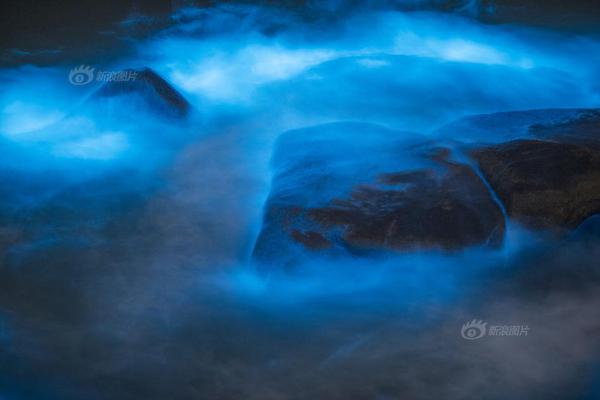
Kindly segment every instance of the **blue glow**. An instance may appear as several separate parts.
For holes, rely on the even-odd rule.
[[[23,157],[41,165],[50,165],[77,179],[82,163],[90,163],[80,178],[125,166],[152,170],[177,153],[186,142],[173,137],[200,138],[198,143],[215,147],[215,169],[224,175],[235,169],[256,183],[229,205],[247,214],[245,230],[256,233],[262,213],[259,206],[266,196],[271,172],[267,167],[272,146],[279,132],[337,120],[364,120],[406,132],[407,139],[415,132],[436,136],[438,127],[465,114],[550,107],[590,107],[598,104],[596,59],[588,54],[599,54],[600,45],[594,40],[524,28],[488,26],[454,15],[375,12],[351,17],[335,34],[309,37],[297,33],[310,28],[300,25],[276,35],[266,35],[254,30],[254,17],[265,10],[223,5],[210,10],[183,9],[173,18],[185,21],[149,40],[138,44],[139,55],[116,63],[114,67],[148,65],[160,72],[200,110],[203,120],[192,125],[174,126],[149,113],[134,101],[117,99],[110,107],[111,114],[99,114],[88,99],[99,85],[80,89],[68,84],[64,69],[23,68],[2,71],[6,89],[0,100],[2,140],[20,152],[10,163],[31,170],[32,162],[18,163]],[[318,283],[309,279],[291,291],[300,297],[337,286],[343,291],[348,283],[334,273],[331,277],[321,276]],[[203,29],[215,29],[214,35],[195,37],[198,18],[221,20],[235,27],[237,18],[251,18],[237,28],[222,33],[219,26],[202,25]],[[264,291],[268,284],[243,272],[238,277],[250,291]],[[380,284],[376,274],[362,282],[367,286]],[[32,92],[42,85],[51,88],[51,94]],[[250,249],[253,239],[251,232],[243,248]],[[414,161],[409,158],[403,161],[405,167]],[[582,79],[593,84],[581,86]],[[256,160],[251,165],[242,160]]]
[[[334,199],[346,198],[356,186],[356,175],[375,179],[383,173],[436,167],[432,161],[398,149],[409,143],[493,143],[529,136],[518,116],[504,114],[501,120],[454,121],[465,116],[517,110],[600,107],[600,39],[522,26],[491,25],[469,18],[482,4],[468,0],[460,14],[384,12],[369,8],[330,23],[295,17],[275,7],[224,4],[209,8],[183,8],[170,17],[176,24],[147,39],[135,41],[135,52],[95,68],[106,70],[150,67],[191,103],[190,116],[175,118],[152,108],[152,90],[101,97],[102,81],[76,87],[67,81],[71,65],[0,69],[0,161],[6,230],[0,232],[12,245],[0,268],[14,282],[15,294],[39,289],[41,295],[30,303],[73,310],[82,321],[56,321],[28,309],[14,329],[28,332],[29,324],[62,329],[85,348],[88,339],[104,352],[80,380],[98,382],[130,369],[160,371],[174,354],[192,364],[199,360],[212,368],[201,372],[222,382],[247,379],[239,393],[275,380],[280,372],[324,371],[362,357],[369,362],[387,361],[393,374],[398,372],[395,359],[423,351],[429,357],[414,370],[446,369],[476,376],[464,384],[471,395],[499,371],[518,383],[551,385],[558,374],[544,355],[557,353],[552,329],[561,318],[592,331],[572,310],[597,319],[596,297],[574,296],[566,311],[547,298],[541,306],[520,294],[506,275],[532,272],[531,259],[553,267],[568,253],[585,254],[574,269],[597,256],[597,249],[576,241],[590,221],[573,234],[573,241],[560,245],[509,220],[505,206],[476,169],[507,222],[502,248],[472,247],[452,251],[426,250],[375,252],[369,258],[346,253],[320,257],[291,246],[290,255],[299,259],[298,267],[262,269],[250,262],[269,196],[282,194],[316,208]],[[524,314],[540,332],[530,346],[515,344],[504,364],[503,347],[467,347],[455,333],[457,321],[475,318],[481,312],[504,323],[516,323]],[[283,133],[293,131],[317,139],[309,147],[292,140],[284,156],[273,157]],[[590,362],[589,338],[566,332],[567,341],[584,344],[572,358],[576,368]],[[414,377],[402,370],[404,380],[391,383],[421,391],[437,376]],[[388,381],[377,377],[362,397],[384,399]],[[52,356],[21,342],[33,364],[44,365]],[[153,21],[145,16],[133,15],[121,24],[129,30]],[[0,344],[12,345],[13,331],[0,317]],[[63,336],[52,332],[30,340],[41,348]],[[273,178],[296,168],[305,169],[275,189]],[[277,389],[253,394],[256,398],[284,398]],[[80,302],[61,303],[61,292],[52,285],[63,288]],[[183,373],[173,386],[191,387],[194,379]],[[533,121],[545,122],[546,110],[531,113]],[[164,388],[144,375],[143,386]],[[319,138],[320,133],[338,135],[338,142]],[[511,360],[524,361],[513,377]],[[79,348],[64,363],[79,362]],[[7,398],[26,399],[30,395],[10,392]],[[320,157],[332,160],[326,167],[314,162]],[[535,361],[540,376],[527,375]],[[343,379],[354,380],[353,369]],[[288,252],[284,245],[272,251]]]

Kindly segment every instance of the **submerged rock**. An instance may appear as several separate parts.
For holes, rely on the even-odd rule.
[[[522,139],[540,139],[544,140],[555,139],[560,136],[564,140],[580,140],[585,137],[600,140],[600,109],[539,109],[533,110],[503,112],[468,116],[442,126],[437,133],[440,137],[468,143],[503,143],[511,140]]]
[[[275,176],[273,180],[271,194],[267,202],[263,225],[253,252],[253,258],[260,263],[289,265],[316,254],[339,255],[347,254],[366,255],[388,250],[431,249],[435,248],[453,250],[475,245],[498,245],[502,240],[505,225],[502,212],[479,177],[469,166],[452,160],[449,150],[435,146],[414,133],[398,132],[368,124],[340,123],[288,132],[281,137],[274,155]]]
[[[433,248],[458,249],[473,245],[488,243],[498,244],[502,237],[504,226],[501,212],[478,177],[468,166],[452,163],[440,163],[441,168],[388,174],[380,177],[382,183],[389,185],[389,189],[375,187],[367,184],[357,187],[347,199],[334,199],[328,207],[309,210],[309,216],[325,228],[341,228],[341,240],[348,246],[357,247],[377,247],[393,249]]]
[[[275,150],[273,165],[275,172],[261,230],[253,252],[253,259],[262,264],[292,265],[303,260],[312,260],[317,255],[337,256],[346,255],[371,256],[383,251],[404,251],[418,249],[456,250],[472,246],[497,246],[503,242],[506,219],[516,221],[528,228],[561,232],[574,229],[589,217],[600,212],[600,110],[571,109],[567,110],[538,110],[492,114],[468,117],[440,129],[440,143],[412,133],[393,131],[370,124],[346,123],[330,124],[284,133]]]
[[[531,125],[528,131],[537,138],[583,145],[594,148],[600,148],[600,109],[590,109],[588,110],[581,110],[572,118],[551,123],[542,123]]]
[[[94,100],[102,102],[117,98],[126,98],[129,106],[133,107],[138,106],[143,110],[149,109],[164,116],[175,118],[182,118],[187,116],[191,112],[192,107],[188,101],[174,88],[165,80],[150,68],[144,68],[140,69],[132,69],[121,71],[129,78],[119,81],[115,81],[107,82],[96,91],[93,96]]]

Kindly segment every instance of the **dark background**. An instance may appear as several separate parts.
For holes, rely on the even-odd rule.
[[[110,0],[106,1],[88,0],[63,0],[59,1],[10,0],[1,2],[0,21],[0,66],[12,66],[24,64],[48,65],[64,63],[92,62],[125,53],[130,49],[131,40],[154,33],[173,22],[168,17],[178,8],[187,6],[211,7],[221,3],[233,3],[228,1],[206,0],[187,1],[183,0]],[[366,8],[397,9],[411,11],[431,10],[458,13],[494,24],[510,23],[590,34],[600,32],[600,2],[596,0],[567,1],[563,0],[483,0],[475,3],[468,0],[430,1],[401,0],[391,1],[348,1],[328,2],[312,0],[285,0],[281,1],[237,1],[246,4],[259,3],[285,9],[311,23],[345,17]],[[139,19],[133,24],[121,23],[132,17]]]

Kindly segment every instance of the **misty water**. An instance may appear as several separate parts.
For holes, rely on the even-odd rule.
[[[172,18],[175,24],[135,42],[135,52],[94,66],[100,71],[150,67],[190,102],[192,109],[188,119],[176,119],[129,97],[98,98],[103,82],[80,86],[68,83],[69,70],[78,65],[22,66],[0,69],[0,240],[0,400],[53,399],[594,399],[598,391],[600,351],[600,235],[596,216],[566,236],[558,238],[508,222],[501,247],[473,246],[459,250],[428,249],[382,252],[369,257],[305,258],[292,269],[255,265],[251,255],[263,222],[274,176],[313,156],[330,158],[335,184],[315,192],[302,189],[303,177],[285,187],[319,206],[328,195],[350,193],[355,173],[375,175],[423,166],[410,152],[403,154],[389,146],[391,136],[399,143],[438,140],[448,143],[493,143],[531,135],[516,122],[505,119],[484,132],[450,124],[464,116],[517,110],[594,108],[600,104],[600,39],[587,35],[516,25],[487,25],[462,14],[388,11],[370,8],[329,22],[299,19],[289,10],[266,6],[222,5],[209,8],[181,8]],[[527,325],[528,335],[471,341],[461,338],[461,326],[472,320],[486,320],[492,325]],[[286,156],[274,156],[282,132],[319,132],[338,129],[348,146],[288,144]],[[334,157],[351,154],[352,164]]]

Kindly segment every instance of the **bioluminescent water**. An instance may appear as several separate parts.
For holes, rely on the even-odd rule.
[[[595,197],[558,230],[539,229],[513,216],[522,212],[472,154],[519,140],[540,141],[575,120],[589,132],[591,153],[600,132],[594,109],[600,105],[600,39],[594,22],[600,14],[582,16],[577,5],[563,2],[580,20],[554,25],[556,8],[517,6],[515,12],[530,13],[533,19],[508,18],[513,3],[504,1],[326,2],[269,2],[181,3],[161,19],[136,12],[102,33],[116,50],[108,53],[103,43],[88,42],[85,54],[60,47],[39,53],[9,47],[10,61],[0,71],[0,399],[258,399],[595,399],[598,392],[600,277],[600,245]],[[483,211],[469,203],[458,210],[482,220],[451,218],[438,230],[434,221],[407,227],[395,221],[384,234],[371,224],[383,209],[432,202],[431,215],[446,215],[456,199],[483,203]],[[460,332],[469,321],[486,321],[486,337],[472,341]],[[83,85],[72,79],[73,68],[93,68],[94,79]],[[592,193],[599,181],[582,163],[580,176],[592,176],[576,190]],[[123,72],[134,74],[128,83],[98,79],[100,73]],[[542,160],[526,174],[549,169]],[[380,243],[366,236],[373,231],[384,236]],[[52,57],[50,62],[29,62],[36,56]],[[401,229],[418,231],[392,240]],[[472,185],[463,192],[457,181]],[[418,189],[423,198],[409,197]]]

